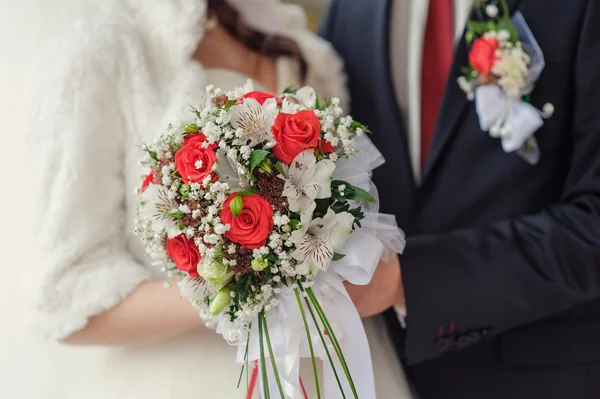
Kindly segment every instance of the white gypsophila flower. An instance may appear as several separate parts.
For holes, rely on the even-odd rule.
[[[500,42],[507,42],[510,38],[511,35],[509,31],[505,29],[499,31],[497,37]]]
[[[219,223],[215,225],[214,229],[216,234],[222,235],[228,230],[227,227],[228,226],[223,225],[225,224]]]
[[[180,211],[185,214],[187,214],[191,213],[191,212],[190,208],[187,205],[183,204],[179,206],[179,211]]]
[[[326,271],[333,257],[335,252],[342,248],[347,237],[352,234],[352,228],[354,221],[354,216],[347,212],[336,213],[330,208],[324,217],[312,219],[315,206],[313,202],[309,207],[301,216],[301,222],[298,230],[292,232],[290,240],[295,243],[296,249],[291,256],[300,263],[297,267],[298,273],[304,275],[312,275],[319,270]]]
[[[498,7],[496,5],[492,4],[491,4],[486,7],[486,13],[490,18],[494,18],[498,15],[499,11]]]
[[[254,91],[254,87],[253,83],[251,79],[247,79],[244,85],[242,86],[237,87],[230,91],[226,93],[228,97],[228,98],[232,99],[241,98],[248,93]]]
[[[327,198],[331,196],[331,183],[333,174],[335,170],[335,163],[327,159],[317,162],[313,150],[305,150],[296,157],[292,162],[287,173],[288,177],[285,181],[284,189],[282,194],[287,197],[290,210],[294,212],[302,212],[312,202],[316,199]]]
[[[248,142],[250,146],[255,146],[262,143],[272,143],[274,139],[271,133],[271,128],[279,112],[277,106],[276,100],[271,98],[265,101],[262,106],[257,100],[250,98],[246,98],[242,104],[234,106],[230,108],[231,125],[236,129],[242,129],[243,135],[239,138],[245,142]]]
[[[466,93],[468,97],[472,95],[474,99],[474,90],[476,85],[476,81],[468,81],[465,76],[460,76],[457,80],[457,82],[460,88]]]
[[[174,200],[170,198],[166,189],[160,185],[150,184],[142,194],[141,202],[139,210],[140,216],[150,221],[152,229],[157,232],[161,232],[166,233],[169,237],[173,237],[181,233],[174,218],[168,214],[177,209],[178,205]]]
[[[499,52],[499,56],[492,69],[493,74],[500,77],[497,84],[502,88],[509,98],[516,100],[520,99],[523,95],[523,91],[526,87],[526,78],[529,72],[528,67],[531,60],[530,56],[523,50],[519,41],[516,46],[508,48],[508,47]]]

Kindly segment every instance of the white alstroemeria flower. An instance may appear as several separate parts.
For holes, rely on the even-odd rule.
[[[271,132],[271,128],[279,112],[277,107],[277,103],[275,99],[267,99],[262,106],[257,100],[250,98],[245,98],[243,104],[232,106],[229,111],[231,119],[231,124],[236,130],[241,128],[243,134],[239,139],[244,142],[249,139],[250,141],[249,145],[252,147],[265,142],[272,143],[274,139]]]
[[[153,231],[161,233],[167,233],[171,238],[181,233],[175,220],[169,213],[177,211],[179,206],[175,201],[168,196],[168,192],[163,186],[151,184],[144,190],[141,196],[140,216],[151,221]]]
[[[315,107],[316,100],[317,96],[315,91],[311,86],[307,86],[300,89],[296,92],[295,96],[302,105],[307,108],[312,109]]]
[[[295,245],[296,249],[291,256],[299,262],[297,271],[302,275],[313,274],[319,270],[326,271],[332,260],[335,252],[341,250],[347,237],[352,234],[352,228],[354,221],[354,216],[347,212],[336,214],[331,208],[323,218],[316,218],[312,220],[314,210],[316,205],[313,202],[301,216],[301,221],[299,229],[293,232],[290,239]]]
[[[181,296],[188,299],[194,303],[198,303],[200,304],[205,303],[207,298],[211,296],[216,294],[216,291],[209,286],[206,281],[200,278],[194,278],[187,276],[178,283],[180,290]]]
[[[336,167],[334,162],[328,159],[317,162],[314,154],[314,150],[310,149],[302,152],[292,162],[287,173],[288,177],[285,181],[284,189],[282,194],[287,197],[290,210],[294,212],[302,212],[312,202],[316,199],[331,198],[331,186],[332,176]]]
[[[315,90],[311,87],[307,86],[297,90],[295,94],[287,96],[286,97],[282,105],[282,112],[292,114],[297,112],[303,109],[314,109],[316,102],[317,96]]]
[[[217,173],[219,181],[223,183],[227,183],[231,191],[235,191],[235,192],[243,190],[249,186],[249,182],[247,177],[239,174],[236,160],[230,156],[223,150],[217,150],[217,156],[215,164],[215,172]]]

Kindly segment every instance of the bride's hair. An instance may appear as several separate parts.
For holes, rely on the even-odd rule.
[[[307,65],[302,56],[300,48],[294,40],[278,35],[268,35],[252,29],[245,23],[237,10],[228,4],[226,0],[208,0],[208,12],[213,14],[218,20],[221,25],[233,36],[249,48],[261,54],[275,58],[282,56],[286,56],[296,59],[300,66],[301,80],[305,82],[307,71]]]

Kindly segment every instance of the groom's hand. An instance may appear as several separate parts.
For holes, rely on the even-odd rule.
[[[394,256],[389,262],[380,262],[370,283],[365,286],[358,286],[346,282],[345,285],[348,292],[361,317],[369,317],[380,313],[395,305],[399,305],[404,307],[405,300],[400,265],[398,257]]]

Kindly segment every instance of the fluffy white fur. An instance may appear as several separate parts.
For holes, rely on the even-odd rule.
[[[39,332],[51,338],[62,338],[85,326],[88,318],[114,306],[143,281],[161,277],[150,268],[137,240],[131,232],[137,199],[132,193],[143,171],[136,162],[140,155],[134,146],[151,140],[163,126],[161,122],[170,109],[185,105],[189,95],[200,92],[207,83],[201,65],[189,59],[203,33],[205,3],[201,0],[122,0],[110,2],[82,19],[46,52],[41,62],[28,148],[31,152],[32,173],[27,182],[31,226],[29,271],[34,323]],[[231,0],[254,27],[269,26],[271,31],[297,40],[309,67],[308,82],[323,96],[337,96],[347,100],[341,63],[329,45],[306,31],[304,15],[295,6],[285,5],[273,0]]]

